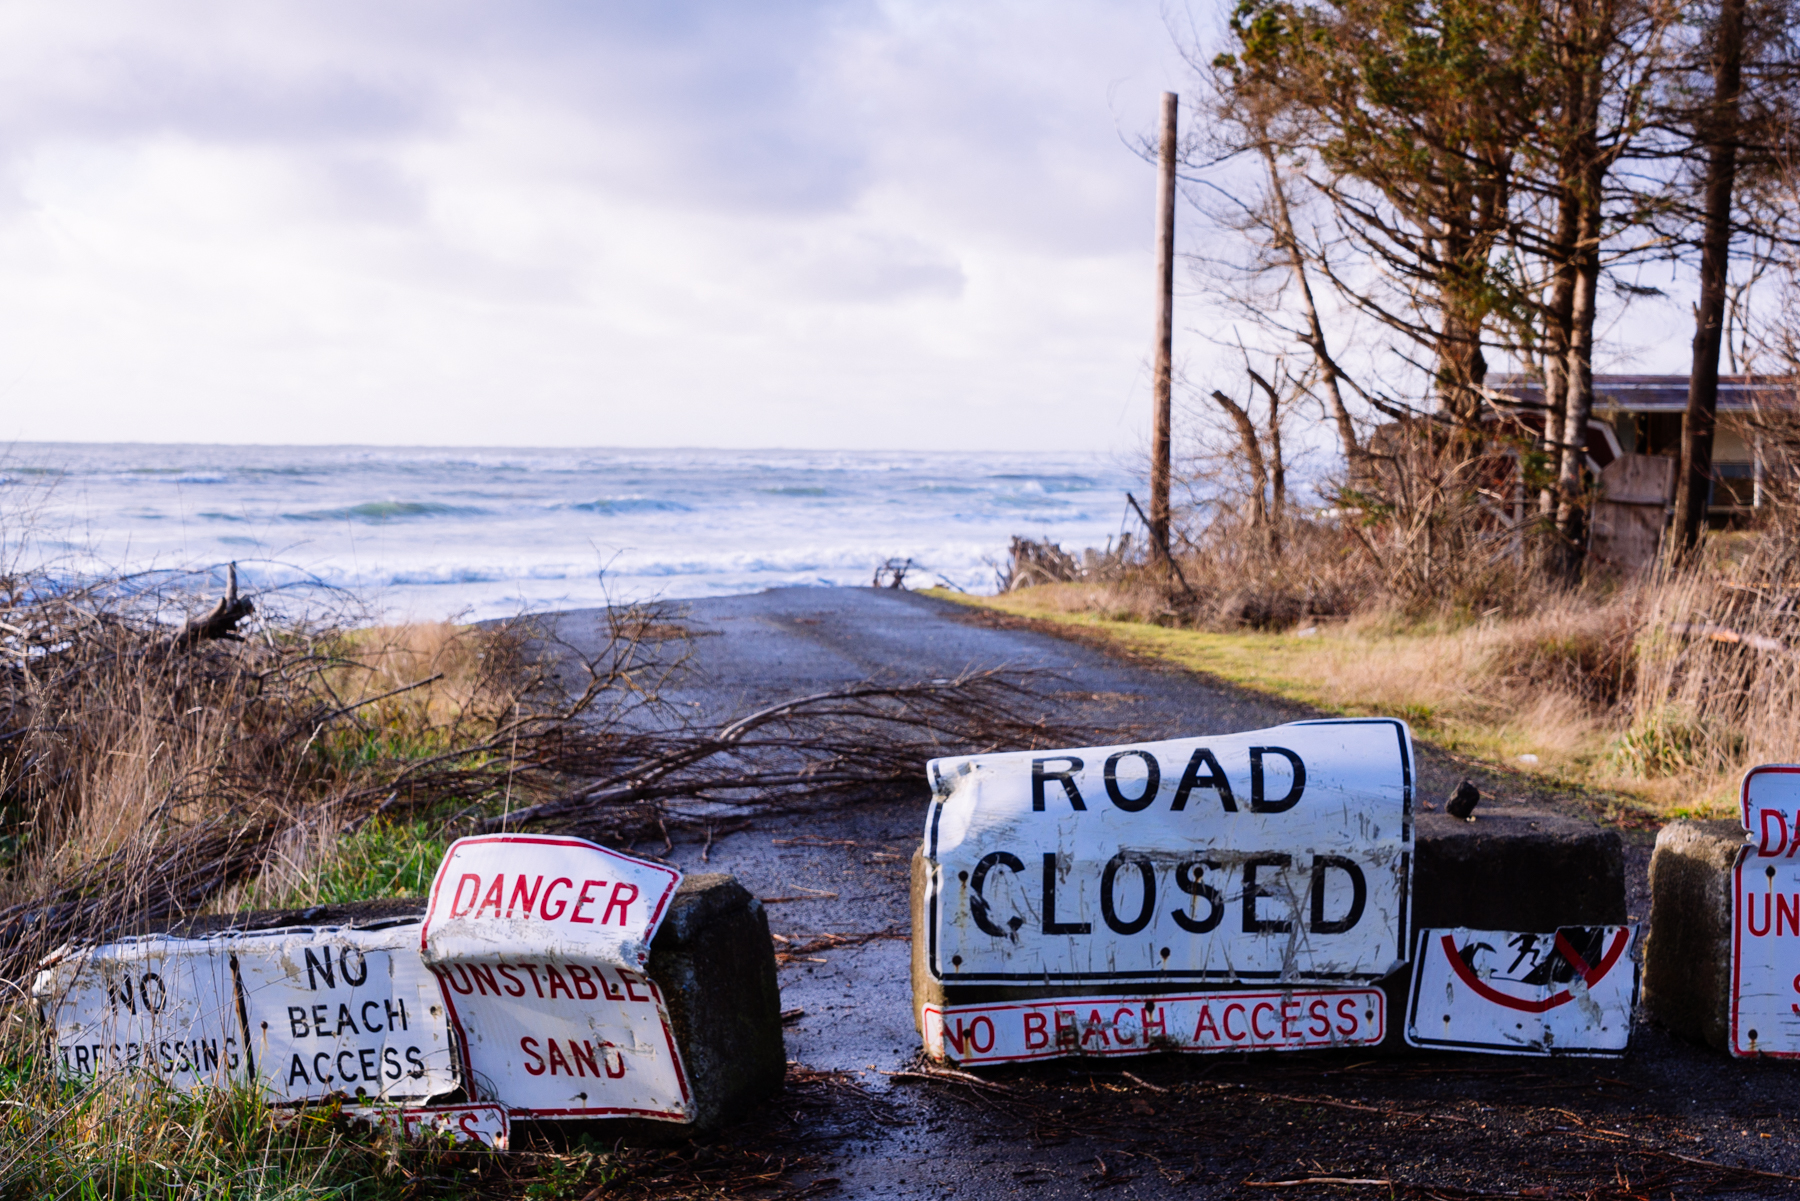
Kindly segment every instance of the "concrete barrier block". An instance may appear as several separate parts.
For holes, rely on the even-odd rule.
[[[1738,820],[1704,821],[1683,820],[1669,824],[1658,834],[1649,869],[1651,896],[1650,932],[1644,948],[1643,1003],[1649,1016],[1678,1037],[1723,1051],[1729,1048],[1733,869],[1746,835]]]
[[[1437,813],[1421,813],[1416,820],[1412,927],[1457,928],[1549,933],[1565,926],[1617,925],[1626,922],[1623,844],[1617,832],[1548,812],[1481,808],[1472,822]]]
[[[782,1089],[786,1068],[777,968],[764,905],[727,873],[687,875],[652,943],[648,971],[666,1000],[694,1100],[693,1122],[676,1130],[681,1134],[709,1130],[746,1115],[751,1105]],[[642,1123],[665,1136],[672,1131],[663,1123]]]

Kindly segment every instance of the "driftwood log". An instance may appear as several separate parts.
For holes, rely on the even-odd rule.
[[[242,636],[235,632],[235,626],[255,611],[255,605],[246,597],[239,596],[235,561],[228,565],[227,590],[211,611],[203,616],[190,617],[171,640],[171,647],[178,649],[190,647],[200,642],[219,639],[240,640]]]

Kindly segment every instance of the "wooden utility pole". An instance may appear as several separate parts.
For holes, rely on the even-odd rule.
[[[1156,272],[1155,339],[1152,453],[1150,485],[1149,535],[1164,559],[1168,558],[1170,526],[1170,478],[1172,359],[1172,297],[1173,279],[1178,95],[1165,92],[1162,97],[1156,240]]]

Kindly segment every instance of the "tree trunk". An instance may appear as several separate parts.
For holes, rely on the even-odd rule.
[[[1286,253],[1298,289],[1308,330],[1302,340],[1312,351],[1347,464],[1351,489],[1364,492],[1372,489],[1372,474],[1367,454],[1360,442],[1340,389],[1341,372],[1329,351],[1297,238],[1292,225],[1291,214],[1272,145],[1265,139],[1260,146],[1268,174],[1271,197],[1274,203],[1274,216],[1277,247]]]
[[[1254,422],[1246,410],[1221,391],[1214,389],[1212,396],[1231,418],[1238,432],[1252,475],[1251,519],[1252,527],[1261,530],[1267,525],[1266,497],[1269,481],[1267,467]]]
[[[1568,357],[1571,339],[1572,310],[1577,272],[1574,248],[1576,240],[1578,208],[1572,186],[1566,186],[1559,200],[1554,246],[1555,266],[1546,321],[1544,362],[1545,376],[1544,400],[1547,407],[1543,415],[1541,447],[1552,460],[1560,463],[1560,446],[1567,413],[1568,385]],[[1557,491],[1547,487],[1540,492],[1539,511],[1548,516],[1557,512]]]
[[[1704,185],[1704,225],[1702,234],[1699,302],[1696,308],[1689,389],[1682,430],[1681,461],[1675,508],[1676,534],[1674,546],[1684,551],[1696,544],[1705,525],[1712,480],[1712,456],[1716,419],[1721,343],[1727,297],[1733,195],[1737,163],[1738,115],[1747,0],[1722,0],[1713,34],[1713,101],[1700,129],[1709,154]]]
[[[1285,467],[1281,443],[1281,404],[1279,394],[1273,385],[1255,370],[1246,368],[1250,379],[1262,389],[1268,399],[1269,415],[1267,426],[1268,466],[1271,493],[1268,544],[1271,553],[1279,553],[1285,510]]]
[[[1579,186],[1574,288],[1572,297],[1569,348],[1565,361],[1566,402],[1558,478],[1557,528],[1563,542],[1565,568],[1570,576],[1578,573],[1585,549],[1585,492],[1583,474],[1586,463],[1586,442],[1593,401],[1592,354],[1600,264],[1602,165],[1591,158]]]

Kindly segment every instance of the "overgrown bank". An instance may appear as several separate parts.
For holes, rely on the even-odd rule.
[[[1419,736],[1460,755],[1559,784],[1616,794],[1655,818],[1731,815],[1738,779],[1747,764],[1794,758],[1795,659],[1752,612],[1720,607],[1738,591],[1727,580],[1686,577],[1598,593],[1576,592],[1536,600],[1521,612],[1410,617],[1387,608],[1299,620],[1272,629],[1237,623],[1209,628],[1182,620],[1163,604],[1171,589],[1142,580],[1038,584],[987,597],[937,592],[943,599],[1006,614],[1332,713],[1402,717]]]
[[[421,895],[453,838],[520,825],[576,833],[652,856],[666,854],[670,838],[710,839],[781,809],[853,801],[916,777],[919,763],[939,753],[1068,741],[1026,679],[979,673],[919,682],[885,681],[797,698],[715,726],[668,700],[690,645],[676,611],[625,607],[582,618],[581,651],[556,639],[556,622],[363,628],[337,613],[282,609],[280,597],[229,598],[234,618],[202,628],[180,618],[203,609],[188,580],[168,582],[163,595],[113,579],[79,590],[45,577],[16,577],[0,588],[0,1011],[0,1197],[636,1196],[774,1190],[801,1161],[777,1129],[832,1080],[794,1068],[790,1094],[740,1141],[659,1151],[616,1147],[603,1128],[554,1141],[526,1129],[504,1159],[442,1146],[410,1146],[351,1122],[328,1103],[301,1113],[271,1105],[247,1082],[183,1097],[143,1071],[63,1077],[29,993],[38,959],[58,945],[129,935],[200,914]]]

